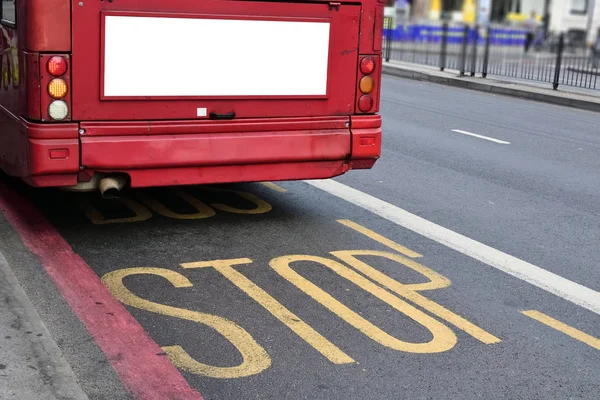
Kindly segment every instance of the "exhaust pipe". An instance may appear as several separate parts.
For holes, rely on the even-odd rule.
[[[125,185],[126,181],[125,177],[119,176],[109,176],[111,177],[106,177],[100,180],[99,184],[99,188],[101,195],[103,199],[118,199],[121,191]]]

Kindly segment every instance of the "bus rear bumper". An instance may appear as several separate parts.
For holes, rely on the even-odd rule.
[[[381,148],[381,121],[379,116],[353,117],[352,126],[348,117],[332,117],[328,119],[303,119],[284,121],[278,120],[276,125],[265,123],[215,123],[208,129],[193,122],[163,122],[153,130],[148,123],[81,123],[76,130],[69,123],[69,135],[49,138],[39,134],[29,138],[30,156],[30,174],[26,180],[33,186],[74,186],[81,182],[90,181],[94,174],[126,173],[130,178],[130,186],[138,187],[244,182],[271,180],[323,179],[341,175],[351,169],[370,169],[379,157]],[[77,138],[71,135],[77,131]]]

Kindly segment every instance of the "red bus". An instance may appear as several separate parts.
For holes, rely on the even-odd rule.
[[[354,169],[370,169],[381,154],[381,119],[379,115],[383,12],[385,0],[168,0],[2,0],[1,39],[2,50],[0,100],[0,166],[8,175],[19,177],[33,187],[60,187],[76,190],[100,190],[106,198],[115,194],[126,185],[134,187],[330,178]]]

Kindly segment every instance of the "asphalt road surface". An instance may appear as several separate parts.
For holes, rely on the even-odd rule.
[[[8,179],[0,187],[0,249],[90,399],[198,399],[197,391],[206,399],[478,399],[597,399],[600,386],[600,114],[400,79],[384,78],[382,101],[385,134],[383,156],[372,171],[356,171],[330,181],[270,183],[132,191],[117,203],[100,202],[95,194],[76,194],[47,190],[30,190]]]

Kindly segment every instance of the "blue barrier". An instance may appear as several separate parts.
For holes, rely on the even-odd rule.
[[[392,29],[391,36],[392,41],[410,42],[419,43],[440,43],[442,34],[442,26],[434,25],[409,25],[405,27],[401,25],[397,25],[395,29]],[[526,31],[521,29],[499,28],[492,28],[490,41],[491,45],[500,46],[523,46],[525,42]],[[462,43],[464,31],[464,27],[448,27],[448,44],[458,44]],[[476,36],[475,28],[469,28],[468,43],[472,44]],[[479,37],[478,43],[485,44],[485,37]],[[384,37],[388,37],[388,28],[384,28]]]

